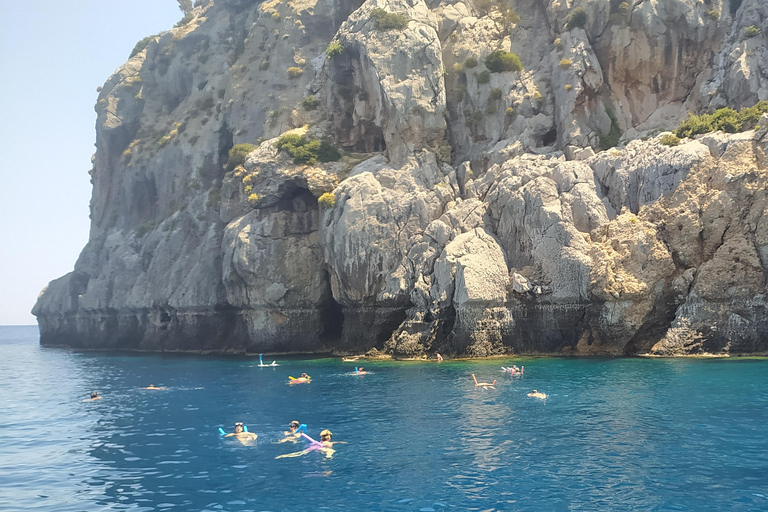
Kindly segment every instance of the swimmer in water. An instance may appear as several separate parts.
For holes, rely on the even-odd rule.
[[[473,379],[475,384],[475,387],[480,387],[484,389],[484,390],[491,389],[495,389],[494,384],[495,386],[496,380],[495,380],[491,383],[482,382],[478,382],[475,376],[475,374],[472,374]]]
[[[319,444],[314,443],[308,448],[301,451],[277,456],[276,459],[298,457],[314,451],[318,451],[324,454],[327,459],[332,459],[335,452],[333,448],[333,444],[347,444],[344,442],[331,442],[332,435],[331,430],[325,429],[320,432],[320,440]]]
[[[93,401],[103,398],[95,391],[90,394],[90,398],[88,399],[83,400],[85,401]]]
[[[353,372],[353,375],[365,375],[369,373],[370,372],[365,371],[364,367],[360,366],[358,369],[357,367],[355,372]]]
[[[357,356],[353,357],[344,357],[341,359],[345,362],[352,362],[357,361],[360,357],[361,356]]]
[[[250,445],[257,439],[257,435],[253,433],[244,431],[243,422],[236,422],[235,425],[235,432],[227,434],[223,437],[234,437],[243,445]]]
[[[547,395],[534,389],[532,392],[527,394],[528,397],[536,398],[544,400],[547,398]]]
[[[303,372],[299,378],[297,378],[289,377],[289,384],[307,383],[311,383],[311,378],[308,374],[304,373]]]
[[[277,442],[280,443],[290,442],[295,444],[302,436],[296,431],[300,428],[300,423],[296,420],[292,420],[289,425],[289,431],[284,432],[285,437]]]
[[[165,387],[156,387],[152,384],[151,384],[147,387],[141,389],[152,390],[167,390],[167,388]]]

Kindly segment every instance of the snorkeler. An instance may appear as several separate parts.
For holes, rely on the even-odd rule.
[[[547,398],[547,395],[534,389],[532,392],[527,394],[528,397],[536,398],[544,400]]]
[[[481,382],[478,382],[475,376],[475,374],[472,374],[473,379],[475,384],[475,387],[480,387],[484,389],[484,390],[491,389],[492,389],[496,390],[494,386],[496,382],[496,378],[492,383]]]
[[[300,427],[300,421],[294,420],[289,423],[289,430],[284,432],[285,437],[277,442],[279,443],[290,442],[295,444],[302,437],[298,431]]]
[[[332,459],[335,452],[333,448],[333,444],[346,444],[346,442],[331,442],[332,435],[331,430],[325,429],[320,432],[320,442],[316,441],[305,434],[303,434],[311,443],[307,449],[301,451],[280,455],[274,458],[277,459],[298,457],[309,453],[313,451],[318,451],[324,454],[327,459]]]
[[[365,375],[369,373],[364,369],[365,368],[361,366],[355,368],[355,372],[352,373],[352,375]]]
[[[257,435],[246,430],[242,422],[235,422],[235,432],[223,435],[226,437],[235,437],[240,443],[244,445],[248,445],[257,439]]]
[[[147,387],[141,389],[152,390],[166,390],[169,388],[163,387],[156,387],[152,384],[151,384]]]
[[[299,378],[295,378],[291,376],[289,376],[289,384],[310,383],[311,379],[311,378],[308,374],[304,373],[303,372]]]
[[[90,394],[90,398],[88,399],[82,400],[85,401],[92,401],[97,400],[103,398],[95,391]]]

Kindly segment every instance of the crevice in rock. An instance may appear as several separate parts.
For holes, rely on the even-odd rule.
[[[328,294],[324,302],[321,313],[322,317],[322,330],[320,333],[320,338],[324,344],[328,344],[333,345],[341,339],[344,321],[344,315],[342,306],[335,300],[330,292],[330,276],[326,269],[325,276],[326,281],[328,284]]]

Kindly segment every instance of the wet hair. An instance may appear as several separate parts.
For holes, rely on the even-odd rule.
[[[294,420],[290,422],[289,427],[299,428],[300,424],[297,420]]]
[[[91,398],[95,398],[98,397],[98,393],[94,391],[94,392],[91,393]]]

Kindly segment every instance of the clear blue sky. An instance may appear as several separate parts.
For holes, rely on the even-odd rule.
[[[87,173],[94,150],[96,89],[127,59],[135,43],[143,37],[171,28],[182,16],[176,0],[0,0],[0,325],[20,325],[36,323],[30,311],[41,289],[50,281],[70,271],[88,238],[91,185]]]

